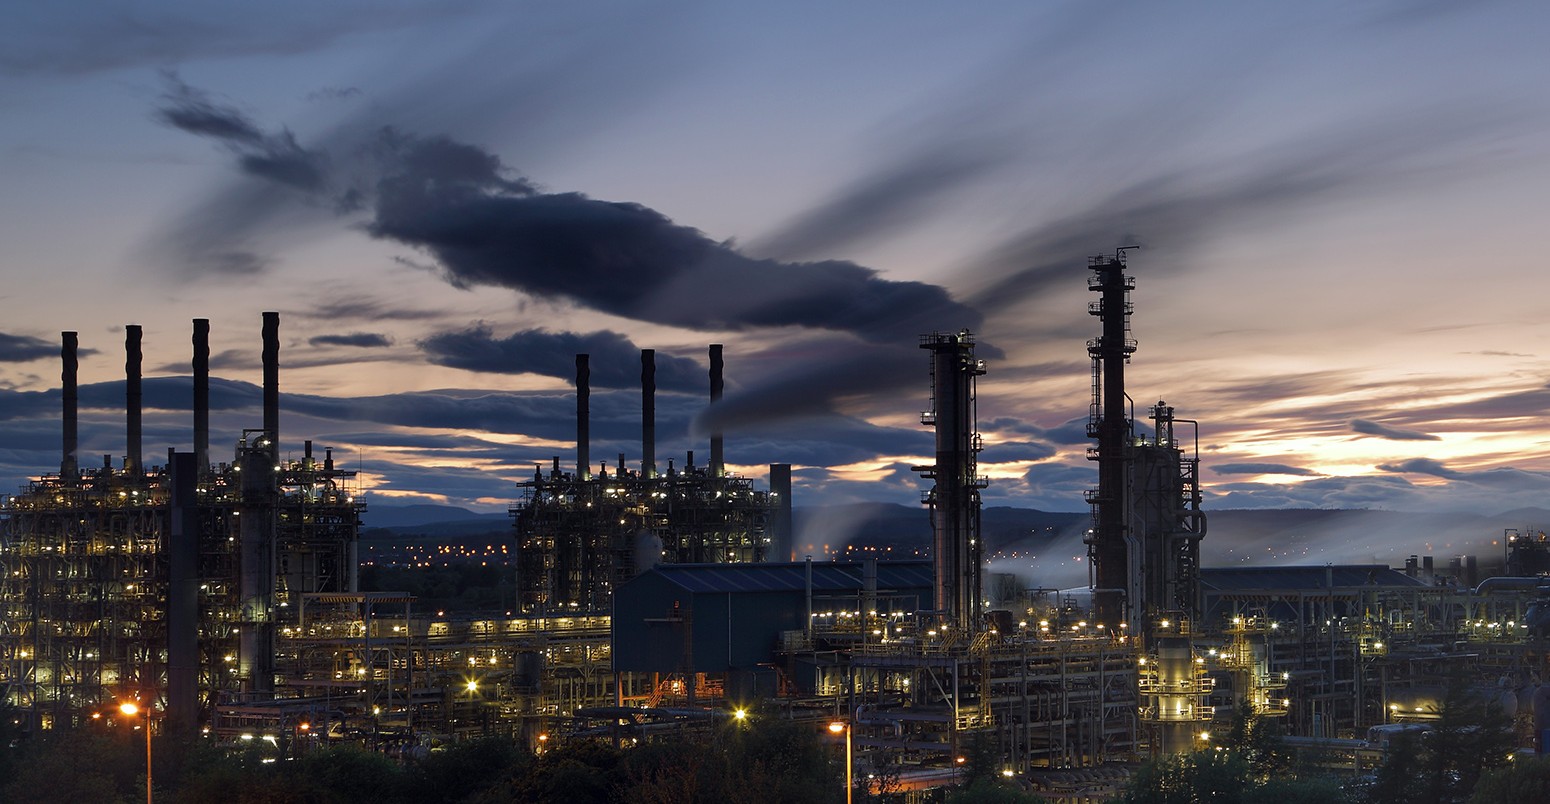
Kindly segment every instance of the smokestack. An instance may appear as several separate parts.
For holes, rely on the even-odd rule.
[[[590,479],[590,371],[588,354],[576,354],[575,359],[577,450],[577,479],[584,481]]]
[[[61,477],[67,479],[76,477],[78,472],[78,335],[74,331],[62,332],[61,358],[62,362],[62,393],[63,419]]]
[[[263,312],[262,317],[262,346],[264,429],[274,444],[278,447],[279,405],[278,377],[279,365],[279,314],[275,312]]]
[[[197,685],[199,662],[198,640],[199,622],[199,512],[197,496],[197,479],[204,470],[190,453],[178,453],[169,448],[167,464],[171,482],[170,515],[166,554],[168,573],[167,602],[167,730],[189,735],[197,725],[198,706]]]
[[[203,473],[209,469],[209,319],[193,319],[193,360],[194,452],[195,471]]]
[[[127,452],[124,470],[128,475],[137,476],[141,473],[142,463],[142,327],[129,324],[126,328],[126,365]]]
[[[721,400],[723,393],[723,346],[719,344],[711,344],[709,348],[710,368],[710,398],[712,406]],[[723,434],[718,423],[711,434],[710,474],[714,477],[724,476]]]
[[[791,464],[771,464],[769,470],[771,494],[775,497],[774,508],[770,525],[772,532],[771,560],[782,562],[795,560],[794,549],[791,488]]]
[[[643,446],[642,477],[650,479],[656,476],[655,457],[655,393],[656,389],[654,355],[654,349],[643,349],[641,353],[643,406],[642,413],[643,420],[642,431]]]

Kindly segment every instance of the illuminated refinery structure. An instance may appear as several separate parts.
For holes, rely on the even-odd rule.
[[[655,413],[655,351],[642,349],[642,460],[638,469],[629,469],[621,453],[611,474],[605,460],[594,475],[590,459],[590,355],[576,355],[577,455],[575,472],[563,472],[556,457],[547,473],[539,466],[531,480],[518,484],[520,498],[511,511],[515,519],[520,609],[541,614],[608,613],[615,587],[658,563],[743,563],[790,559],[790,465],[770,466],[771,490],[756,490],[751,480],[727,473],[723,455],[724,437],[719,430],[712,434],[709,465],[696,467],[692,450],[680,469],[670,459],[662,472],[656,462]],[[724,386],[722,345],[710,345],[710,401],[720,400]]]
[[[63,455],[58,473],[45,475],[5,501],[0,549],[0,662],[6,702],[32,715],[35,726],[72,725],[92,709],[131,695],[162,710],[171,723],[190,728],[222,701],[273,696],[276,676],[275,631],[292,621],[300,594],[355,590],[359,504],[348,487],[354,473],[336,469],[330,453],[317,460],[308,441],[302,460],[282,460],[278,450],[278,313],[263,314],[264,427],[243,432],[231,463],[209,462],[209,321],[195,320],[193,370],[194,452],[169,452],[165,465],[147,466],[142,453],[141,327],[126,326],[126,454],[119,466],[107,455],[101,468],[85,468],[77,461],[78,336],[63,333]]]
[[[74,724],[94,707],[128,694],[152,701],[158,727],[203,725],[219,738],[251,733],[384,744],[435,735],[518,733],[534,747],[571,738],[638,739],[694,728],[766,700],[765,712],[839,727],[853,749],[856,784],[910,790],[953,783],[967,755],[991,756],[1050,800],[1077,802],[1113,795],[1139,759],[1210,745],[1240,708],[1281,720],[1292,744],[1358,774],[1382,758],[1363,737],[1375,726],[1434,718],[1448,677],[1478,678],[1513,709],[1550,673],[1550,543],[1536,530],[1504,533],[1509,577],[1476,580],[1473,557],[1458,557],[1448,572],[1414,557],[1402,571],[1379,565],[1202,568],[1198,425],[1161,400],[1137,423],[1123,373],[1137,347],[1130,330],[1132,280],[1122,250],[1090,262],[1101,335],[1087,344],[1093,367],[1088,427],[1099,484],[1091,493],[1090,590],[1003,593],[985,580],[976,385],[987,369],[968,330],[924,335],[932,386],[933,463],[915,469],[933,484],[923,496],[933,529],[930,561],[800,560],[792,553],[791,465],[771,464],[768,492],[726,470],[721,432],[712,432],[708,463],[656,464],[655,352],[642,352],[641,463],[591,461],[589,356],[576,356],[577,450],[573,469],[556,459],[519,484],[512,512],[517,603],[503,612],[428,611],[407,594],[359,588],[359,500],[330,456],[279,459],[277,315],[264,314],[264,426],[243,432],[231,463],[209,462],[208,324],[195,322],[194,449],[147,468],[140,453],[139,328],[127,329],[127,451],[122,464],[85,469],[76,462],[76,337],[65,333],[64,446],[61,466],[6,501],[0,556],[0,674],[7,700],[44,727]],[[722,397],[722,350],[710,347],[710,401]]]

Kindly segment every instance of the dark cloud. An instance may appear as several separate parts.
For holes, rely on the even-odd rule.
[[[300,416],[355,424],[368,423],[409,428],[452,429],[520,435],[569,443],[575,436],[575,406],[573,393],[528,393],[442,390],[361,397],[332,397],[281,393],[282,416]],[[638,444],[641,433],[641,399],[638,391],[594,391],[591,400],[592,435],[601,447]],[[699,397],[659,390],[656,407],[658,436],[665,449],[688,441],[689,423],[705,402]],[[149,377],[142,381],[142,404],[146,411],[167,411],[179,416],[192,409],[192,377]],[[257,412],[262,406],[262,390],[257,384],[214,377],[210,378],[210,404],[213,412]],[[0,390],[0,419],[58,415],[59,391],[31,392]],[[83,410],[121,411],[126,403],[123,380],[81,385],[78,402]],[[634,454],[640,447],[631,445],[626,451]]]
[[[11,362],[18,363],[60,356],[62,344],[35,337],[0,333],[0,362]],[[77,354],[82,357],[98,353],[96,350],[78,347]]]
[[[1045,428],[1020,419],[1001,417],[982,421],[979,428],[983,432],[1017,433],[1031,436],[1057,444],[1072,445],[1087,443],[1091,440],[1086,431],[1088,420],[1086,416],[1070,419],[1055,427]]]
[[[481,325],[460,331],[438,333],[420,341],[418,345],[432,363],[472,371],[515,374],[531,373],[574,381],[576,354],[589,354],[590,385],[599,388],[641,388],[640,349],[624,335],[610,331],[588,333],[554,332],[538,329],[521,331],[504,338],[495,338],[487,326]],[[689,391],[709,388],[708,370],[692,359],[673,356],[657,350],[654,360],[656,384],[659,389]]]
[[[1030,467],[1024,474],[1020,491],[1023,499],[1038,501],[1037,506],[1045,510],[1071,510],[1080,504],[1083,493],[1097,485],[1098,480],[1095,466],[1054,463],[1038,463]]]
[[[316,346],[343,346],[369,348],[390,346],[393,342],[388,336],[378,333],[355,332],[355,333],[331,335],[322,335],[313,337],[308,340],[309,345]]]
[[[1440,440],[1438,436],[1418,431],[1394,427],[1382,424],[1378,422],[1362,419],[1352,419],[1349,424],[1352,431],[1360,434],[1393,440],[1422,440],[1433,441]]]
[[[849,400],[870,398],[874,395],[907,393],[920,390],[922,399],[929,393],[929,361],[924,352],[914,349],[874,345],[837,345],[826,348],[816,360],[794,362],[787,368],[770,372],[709,408],[696,424],[697,432],[703,433],[713,429],[746,429],[773,422],[834,414]]]
[[[380,321],[384,319],[401,320],[426,320],[439,318],[445,315],[442,311],[410,308],[398,306],[380,300],[361,297],[357,294],[345,299],[318,301],[312,307],[298,311],[295,315],[311,319]]]
[[[324,155],[303,149],[289,130],[267,133],[237,108],[217,103],[206,93],[182,82],[174,72],[164,73],[168,87],[155,114],[158,120],[180,130],[216,141],[236,154],[240,168],[249,175],[306,192],[316,192],[323,189],[327,167]]]
[[[1028,441],[1012,441],[998,442],[992,441],[986,446],[978,459],[983,463],[999,463],[1019,461],[1042,461],[1054,456],[1057,451],[1048,444]]]
[[[205,93],[195,90],[182,82],[174,74],[168,73],[165,79],[172,85],[163,97],[164,105],[158,108],[155,115],[161,122],[189,133],[237,146],[261,147],[266,137],[255,122],[233,107],[217,105]]]
[[[323,209],[369,211],[367,229],[373,236],[418,248],[435,257],[447,281],[458,287],[497,286],[639,320],[703,330],[799,327],[847,332],[875,342],[908,342],[921,332],[979,328],[981,316],[932,284],[886,280],[871,269],[841,261],[785,263],[751,258],[641,204],[595,200],[579,193],[542,193],[527,179],[512,174],[493,153],[446,137],[416,137],[385,127],[363,151],[370,164],[331,177],[328,154],[302,148],[288,131],[270,134],[236,110],[169,76],[170,88],[157,115],[166,123],[217,141],[237,154],[243,173],[307,194]],[[249,250],[220,246],[223,230],[241,244],[256,224],[248,219],[224,224],[208,213],[197,230],[188,234],[194,255],[231,262]],[[247,206],[272,214],[275,201],[252,198],[227,198],[234,211]]]
[[[1011,417],[997,417],[997,418],[981,420],[979,424],[981,432],[1006,432],[1037,436],[1043,435],[1044,429],[1025,420]]]
[[[1550,474],[1526,471],[1508,467],[1469,472],[1451,469],[1437,460],[1425,458],[1415,458],[1396,463],[1380,464],[1377,468],[1386,472],[1405,474],[1420,474],[1505,490],[1550,490]]]
[[[320,149],[291,148],[295,139],[274,135],[200,92],[175,84],[167,100],[189,130],[217,138],[244,158],[273,157],[271,165],[242,165],[247,176],[270,180],[236,188],[184,223],[173,237],[187,260],[212,273],[259,267],[256,238],[267,228],[282,224],[297,204],[276,193],[305,189],[315,214],[359,210],[371,235],[417,248],[434,257],[444,278],[456,287],[495,286],[637,320],[701,330],[812,329],[852,334],[863,343],[897,345],[892,351],[842,342],[829,345],[825,359],[778,378],[779,386],[735,389],[745,415],[780,416],[830,410],[848,396],[867,396],[902,386],[906,375],[896,370],[920,333],[980,328],[981,315],[931,283],[887,280],[871,269],[841,261],[787,263],[750,257],[640,204],[596,200],[578,193],[547,193],[505,168],[493,153],[443,137],[416,137],[381,128],[369,142],[335,137],[333,160]],[[288,155],[298,167],[333,171],[315,182],[300,182],[282,169]],[[991,345],[981,344],[986,357],[999,354]]]
[[[1271,474],[1314,476],[1319,474],[1306,468],[1277,463],[1236,462],[1232,463],[1214,464],[1209,467],[1214,473],[1226,475],[1248,475]]]
[[[493,285],[569,302],[623,317],[701,330],[800,327],[848,332],[876,342],[909,342],[922,332],[979,327],[981,317],[932,284],[885,280],[873,270],[848,262],[786,263],[751,258],[640,204],[594,200],[578,193],[538,193],[525,181],[506,178],[498,157],[441,138],[419,139],[387,134],[380,147],[396,166],[378,185],[374,217],[368,228],[373,235],[426,250],[438,259],[449,281],[458,286]]]
[[[35,418],[40,416],[57,415],[60,410],[60,391],[56,389],[47,391],[21,391],[10,389],[0,389],[0,421]]]
[[[374,454],[363,460],[363,466],[383,480],[368,498],[383,500],[405,494],[422,495],[457,502],[470,502],[479,498],[509,500],[515,495],[515,483],[532,478],[531,464],[511,463],[499,466],[468,467],[439,465],[425,466],[398,461],[390,454]]]
[[[522,435],[570,444],[576,431],[574,394],[487,392],[415,392],[366,397],[334,398],[306,395],[285,395],[282,401],[285,411],[336,421],[365,422],[404,427],[465,430]],[[631,445],[625,452],[638,455],[641,431],[640,392],[606,391],[592,393],[591,430],[598,454],[606,457],[609,444]],[[657,427],[659,443],[663,455],[687,439],[690,418],[704,402],[677,394],[657,394]]]
[[[193,379],[189,376],[176,377],[147,377],[142,380],[142,405],[147,410],[192,411]],[[259,386],[249,383],[212,377],[208,380],[211,411],[234,410],[258,407],[262,402],[262,392]],[[122,380],[82,384],[77,391],[80,408],[122,410],[125,406],[125,386]],[[57,399],[58,391],[51,391],[47,393]]]
[[[1464,477],[1463,473],[1450,470],[1439,461],[1433,459],[1417,458],[1394,464],[1380,464],[1377,468],[1386,472],[1426,474],[1449,479],[1458,479]]]
[[[1408,415],[1412,417],[1435,417],[1453,420],[1474,420],[1487,422],[1511,419],[1543,416],[1550,412],[1550,387],[1539,386],[1526,389],[1510,391],[1465,402],[1449,403],[1444,407],[1410,410]]]

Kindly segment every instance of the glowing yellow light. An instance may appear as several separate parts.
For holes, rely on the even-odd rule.
[[[845,723],[838,721],[833,721],[828,724],[828,728],[831,733],[839,734],[845,731]]]

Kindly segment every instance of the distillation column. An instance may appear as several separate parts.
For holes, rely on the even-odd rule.
[[[985,373],[984,362],[974,358],[974,338],[967,329],[956,333],[923,335],[920,346],[932,353],[933,407],[922,415],[922,424],[935,425],[935,465],[913,468],[935,482],[925,501],[930,506],[933,527],[934,607],[947,623],[966,630],[978,625],[982,612],[981,575],[982,546],[980,536],[980,491],[986,484],[977,474],[977,456],[982,444],[977,429],[976,378]]]
[[[1194,420],[1176,419],[1173,407],[1160,400],[1151,410],[1150,418],[1156,423],[1153,439],[1135,438],[1129,447],[1129,532],[1136,551],[1130,558],[1141,586],[1130,602],[1130,621],[1168,616],[1197,622],[1203,612],[1199,579],[1199,545],[1205,531],[1205,514],[1200,510],[1201,496],[1197,480],[1198,446],[1188,454],[1181,448],[1175,433],[1175,423],[1195,424]]]
[[[1089,305],[1089,312],[1102,321],[1102,336],[1087,343],[1092,362],[1092,400],[1086,434],[1098,441],[1096,453],[1088,452],[1099,463],[1099,487],[1087,495],[1093,509],[1094,527],[1086,539],[1092,564],[1094,618],[1111,627],[1126,620],[1128,593],[1131,584],[1128,537],[1126,522],[1126,448],[1132,427],[1127,414],[1124,369],[1137,345],[1130,337],[1130,290],[1134,288],[1134,278],[1125,274],[1125,256],[1123,248],[1110,257],[1094,257],[1090,262],[1089,290],[1101,293],[1100,301]]]
[[[278,313],[267,312],[262,315],[264,430],[246,431],[237,456],[237,469],[241,475],[239,517],[239,587],[240,609],[239,673],[243,680],[245,692],[264,696],[273,693],[274,663],[275,540],[278,497],[278,356],[279,350]]]

